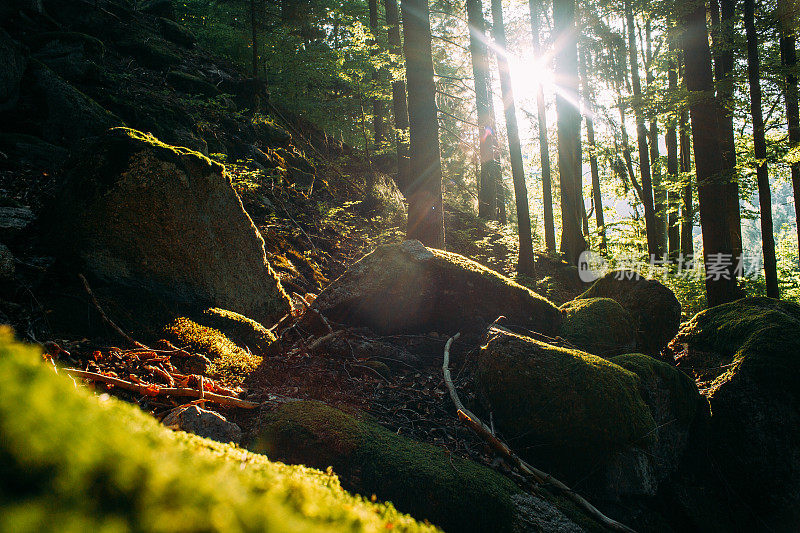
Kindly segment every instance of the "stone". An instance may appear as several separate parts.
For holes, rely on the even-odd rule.
[[[639,273],[629,270],[611,271],[595,282],[591,287],[577,298],[581,299],[601,297],[615,300],[632,315],[635,321],[637,333],[637,350],[650,355],[657,355],[677,333],[681,319],[681,305],[672,291],[658,281],[642,277]]]
[[[211,97],[219,94],[219,90],[213,85],[196,76],[178,71],[170,71],[167,75],[167,82],[179,91],[189,94],[201,95]]]
[[[8,247],[3,244],[0,244],[0,281],[8,281],[13,280],[15,272],[15,266],[14,257]]]
[[[22,78],[28,62],[27,56],[22,46],[11,38],[3,29],[0,29],[0,111],[4,111],[10,109],[16,105],[19,97]]]
[[[162,35],[166,40],[187,48],[193,48],[197,41],[196,36],[188,29],[174,21],[166,18],[159,18],[159,27]]]
[[[331,320],[355,326],[365,326],[381,335],[425,333],[435,331],[450,336],[460,331],[480,338],[486,325],[503,315],[512,323],[546,335],[556,335],[562,318],[553,304],[521,285],[462,256],[440,250],[426,248],[418,241],[406,241],[401,244],[380,246],[349,267],[345,273],[319,293],[312,306]]]
[[[262,324],[273,324],[290,310],[289,300],[266,259],[262,237],[245,211],[224,167],[193,151],[164,144],[152,136],[126,128],[114,128],[100,138],[94,140],[68,164],[66,182],[48,213],[46,224],[51,242],[67,265],[87,273],[109,284],[146,291],[164,301],[198,312],[209,307],[218,307],[242,314]]]
[[[9,133],[0,133],[0,151],[8,156],[8,164],[15,166],[31,166],[38,169],[48,169],[52,170],[60,168],[69,155],[69,151],[62,147],[54,145],[32,135]]]
[[[614,300],[607,298],[588,298],[569,301],[560,307],[562,314],[562,322],[559,334],[583,351],[606,358],[635,351],[636,347],[636,329],[634,320],[630,313]]]
[[[20,207],[4,206],[0,208],[0,241],[8,241],[14,238],[21,232],[31,224],[36,217],[28,207]]]
[[[237,424],[230,422],[224,417],[218,413],[201,408],[196,405],[171,411],[162,421],[163,425],[174,430],[179,430],[224,443],[239,443],[242,436],[242,430]]]

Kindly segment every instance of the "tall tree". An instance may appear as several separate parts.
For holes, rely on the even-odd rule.
[[[692,169],[691,154],[691,140],[689,134],[689,120],[688,111],[686,107],[682,105],[679,118],[679,146],[680,150],[679,157],[681,174],[686,177],[686,183],[683,184],[681,211],[681,242],[680,247],[681,253],[687,259],[694,254],[694,239],[693,235],[694,223],[693,188],[690,175]]]
[[[778,0],[778,7],[780,23],[780,52],[782,65],[786,71],[785,80],[785,98],[789,143],[794,146],[800,146],[800,113],[798,103],[798,80],[795,71],[797,64],[796,39],[798,8],[796,0]],[[799,252],[798,257],[800,261],[800,161],[791,165],[791,172],[793,187]]]
[[[507,193],[505,184],[503,179],[500,150],[498,139],[495,126],[494,134],[491,139],[493,143],[494,157],[498,162],[499,170],[496,174],[496,186],[498,214],[498,222],[503,225],[507,224],[507,214],[506,205]],[[489,113],[492,118],[496,117],[494,102],[492,71],[490,67],[488,75],[487,86],[489,109]]]
[[[723,169],[716,101],[707,95],[713,92],[714,86],[704,0],[693,0],[681,8],[685,10],[682,41],[684,54],[686,86],[691,96],[690,112],[693,145],[694,149],[700,217],[703,237],[703,251],[706,270],[706,289],[708,306],[714,306],[734,300],[739,294],[732,261],[732,250],[727,203],[728,198],[726,189],[717,179]]]
[[[258,40],[257,25],[256,0],[250,0],[249,4],[250,12],[251,37],[252,59],[252,72],[253,78],[258,79],[259,77],[259,69]]]
[[[642,93],[638,61],[638,53],[636,43],[634,18],[631,6],[630,0],[624,0],[624,7],[628,37],[628,47],[634,103],[634,111],[636,116],[638,145],[642,195],[641,200],[643,204],[648,246],[648,253],[652,256],[660,256],[660,250],[654,210],[650,160],[647,141],[647,132],[642,104]]]
[[[677,189],[673,186],[679,182],[679,171],[677,125],[679,118],[679,113],[674,113],[667,120],[666,126],[665,141],[667,152],[667,180],[670,185],[668,192],[668,225],[667,229],[668,243],[668,254],[671,261],[675,261],[680,253],[680,228],[678,224],[678,215],[679,205]],[[668,73],[668,86],[671,94],[676,94],[678,89],[677,80],[678,76],[676,60],[674,58],[674,46],[671,40],[669,46],[671,56]]]
[[[498,48],[497,59],[506,122],[509,147],[509,153],[516,200],[519,240],[519,255],[517,271],[521,274],[532,275],[534,270],[534,260],[528,199],[520,141],[516,116],[516,112],[509,61],[506,54],[507,46],[502,7],[502,0],[492,0],[493,28],[493,37]]]
[[[543,84],[539,80],[536,90],[538,130],[541,164],[543,198],[545,245],[547,252],[556,252],[552,198],[551,167],[547,133],[547,123]],[[534,58],[536,62],[541,61],[541,54],[539,30],[540,15],[539,10],[541,2],[537,0],[530,0],[529,4]],[[537,68],[543,68],[543,66],[537,64]]]
[[[719,111],[720,139],[722,150],[723,169],[728,200],[730,230],[734,256],[739,258],[742,253],[741,217],[739,206],[739,190],[736,166],[736,152],[733,120],[734,108],[734,52],[735,10],[736,0],[710,0],[709,11],[712,28],[712,37],[717,100]]]
[[[558,159],[561,189],[562,229],[562,251],[568,263],[576,265],[581,253],[588,248],[582,232],[581,223],[583,208],[581,188],[581,114],[575,103],[578,99],[578,69],[577,36],[575,25],[575,0],[554,0],[553,14],[554,28],[559,45],[557,49],[555,74],[560,81],[561,89],[556,96],[558,143]]]
[[[757,185],[758,185],[764,267],[768,297],[779,298],[773,226],[771,196],[768,171],[766,160],[767,155],[764,123],[762,113],[762,96],[760,82],[760,61],[758,51],[758,37],[755,26],[755,0],[744,0],[744,18],[747,41],[747,57],[751,112],[753,128],[754,153],[757,163]]]
[[[660,254],[664,253],[667,247],[666,232],[667,223],[666,190],[663,183],[658,141],[659,132],[658,127],[658,118],[656,114],[652,114],[650,121],[650,127],[648,131],[654,205],[654,209],[656,225],[656,235]],[[645,53],[646,63],[646,81],[649,92],[654,92],[655,78],[654,73],[656,67],[654,63],[655,59],[652,48],[652,26],[651,17],[647,16],[645,27],[646,49]]]
[[[587,137],[592,185],[592,198],[594,206],[596,223],[600,239],[600,249],[605,250],[607,246],[602,197],[601,193],[597,155],[597,147],[595,143],[593,93],[587,71],[591,63],[591,53],[583,46],[580,51],[580,61],[581,79],[583,87],[583,98],[586,111],[586,121]]]
[[[376,147],[380,147],[385,138],[384,109],[383,101],[378,98],[372,98],[374,141]],[[377,45],[380,26],[377,0],[368,0],[369,16],[369,25]],[[381,85],[384,80],[384,74],[381,69],[377,69],[375,73],[375,80],[377,85]]]
[[[488,87],[489,77],[488,49],[482,0],[467,0],[466,5],[467,9],[470,38],[470,48],[476,97],[480,166],[480,173],[478,205],[479,216],[492,220],[497,220],[498,193],[497,189],[498,181],[498,175],[501,171],[498,151],[494,148],[497,144],[495,133],[495,117],[489,100],[490,96]]]
[[[396,132],[398,177],[396,181],[401,192],[406,195],[409,184],[409,162],[408,143],[407,139],[409,124],[405,82],[403,76],[399,75],[394,77],[392,84],[392,107]],[[384,5],[388,30],[388,40],[389,50],[393,57],[398,58],[402,56],[402,50],[397,0],[384,0]],[[399,70],[399,65],[393,65],[395,70]]]
[[[408,108],[410,128],[410,181],[408,189],[408,219],[407,238],[420,240],[423,244],[442,249],[445,241],[444,232],[442,191],[442,171],[440,153],[433,63],[432,59],[430,15],[428,0],[403,0],[402,13],[408,89]]]

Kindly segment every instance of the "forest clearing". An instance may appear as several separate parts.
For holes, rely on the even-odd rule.
[[[0,532],[79,531],[227,531],[791,532],[800,530],[800,127],[796,41],[800,11],[797,0],[0,0]]]

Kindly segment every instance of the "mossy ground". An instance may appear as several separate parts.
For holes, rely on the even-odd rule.
[[[193,352],[199,352],[209,356],[212,363],[206,371],[209,375],[229,385],[238,385],[242,384],[247,375],[256,369],[261,364],[262,358],[244,349],[235,343],[227,336],[217,329],[202,325],[186,317],[179,317],[165,327],[164,333],[175,345]]]
[[[606,357],[631,351],[636,347],[636,332],[634,320],[630,314],[614,300],[607,298],[589,298],[569,301],[560,307],[562,314],[562,319],[560,335],[581,349],[588,352],[599,356]]]
[[[509,531],[515,513],[511,496],[522,492],[517,486],[499,474],[476,463],[452,456],[442,449],[399,436],[371,422],[359,419],[317,402],[292,402],[267,415],[253,449],[288,462],[304,463],[322,468],[330,466],[341,476],[345,486],[364,495],[376,494],[379,498],[391,501],[401,510],[411,512],[418,518],[427,519],[449,531]]]
[[[490,331],[488,342],[483,346],[478,360],[477,379],[491,406],[498,428],[513,448],[542,466],[551,467],[568,478],[579,479],[615,451],[632,446],[645,447],[655,440],[655,423],[649,409],[639,393],[639,378],[633,373],[604,359],[584,352],[557,347],[523,336],[495,329]]]
[[[392,528],[402,531],[429,531],[433,529],[395,511],[390,505],[371,503],[342,491],[337,477],[300,466],[287,466],[238,448],[182,433],[173,433],[134,407],[107,397],[95,398],[44,363],[36,349],[13,342],[9,328],[0,331],[0,377],[3,389],[0,399],[0,531],[28,532],[45,531],[162,532],[186,531],[381,531]]]
[[[239,346],[248,349],[252,352],[262,354],[268,350],[270,346],[276,339],[274,335],[261,324],[240,314],[220,308],[210,308],[205,310],[199,320],[205,325],[221,332]]]

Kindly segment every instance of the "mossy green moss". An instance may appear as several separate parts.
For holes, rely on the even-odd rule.
[[[705,310],[699,313],[683,326],[675,341],[676,347],[687,343],[693,351],[712,352],[722,357],[716,369],[706,377],[715,379],[717,383],[725,381],[741,370],[746,370],[751,377],[775,384],[775,380],[790,385],[793,391],[800,393],[800,385],[796,377],[800,371],[800,304],[760,297],[742,299]],[[695,360],[678,360],[679,366],[687,366],[695,370],[708,370],[695,368]]]
[[[342,478],[342,483],[349,489],[367,496],[371,494],[394,503],[398,509],[411,513],[419,519],[427,519],[449,531],[510,531],[514,515],[512,495],[522,493],[511,481],[488,468],[451,455],[439,448],[407,439],[365,420],[361,420],[318,402],[292,402],[266,415],[265,424],[252,448],[272,458],[324,468],[331,466]]]
[[[247,348],[256,353],[265,353],[276,339],[269,330],[259,323],[240,314],[228,310],[217,308],[210,308],[204,311],[200,321],[206,325],[221,332],[234,342],[241,347]]]
[[[655,423],[649,409],[639,393],[639,378],[633,373],[602,358],[579,351],[556,347],[530,338],[493,328],[478,357],[477,380],[490,404],[499,430],[515,449],[538,464],[555,470],[570,479],[579,479],[612,454],[631,446],[645,447],[655,441]]]
[[[164,334],[177,346],[194,352],[198,352],[208,355],[212,362],[207,371],[210,376],[221,379],[226,384],[237,385],[242,383],[247,375],[258,367],[262,360],[260,356],[255,355],[239,346],[219,330],[206,326],[201,325],[185,317],[179,317],[165,327]]]
[[[623,307],[614,300],[607,298],[589,298],[569,301],[560,307],[562,318],[560,335],[568,340],[582,350],[603,357],[607,357],[635,350],[636,340],[636,332],[634,319]]]
[[[0,531],[28,532],[49,531],[157,532],[356,531],[430,531],[434,529],[395,511],[391,505],[369,503],[342,490],[337,477],[301,466],[287,466],[241,449],[164,428],[135,407],[108,397],[95,398],[44,363],[36,349],[13,342],[8,328],[0,332],[0,379],[3,391],[0,395]]]

